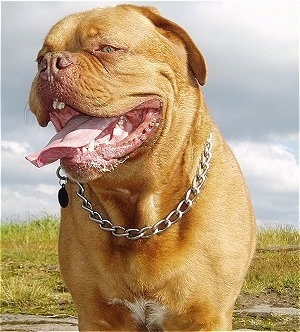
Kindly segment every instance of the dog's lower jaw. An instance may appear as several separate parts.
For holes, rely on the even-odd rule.
[[[106,174],[114,172],[118,167],[120,165],[130,158],[130,156],[126,156],[118,160],[116,160],[114,164],[108,167],[92,162],[87,164],[79,165],[71,165],[65,164],[62,160],[61,163],[62,167],[72,181],[77,182],[85,183],[104,177]]]

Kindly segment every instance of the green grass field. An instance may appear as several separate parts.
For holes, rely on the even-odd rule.
[[[20,313],[60,315],[76,315],[69,293],[65,289],[60,277],[58,266],[58,256],[57,252],[59,223],[56,218],[49,217],[42,220],[34,220],[30,223],[4,224],[1,227],[2,249],[2,280],[1,287],[2,301],[1,308],[2,312],[15,313]]]
[[[41,220],[33,220],[28,223],[19,223],[1,224],[2,251],[1,313],[10,313],[40,314],[66,316],[77,316],[70,295],[64,286],[59,274],[57,248],[59,223],[57,218],[47,217]],[[242,292],[237,301],[237,308],[243,308],[262,303],[267,303],[279,306],[288,306],[299,307],[299,270],[300,264],[299,251],[295,250],[289,251],[279,250],[277,251],[257,251],[246,279]],[[279,227],[260,229],[258,239],[258,248],[274,246],[299,245],[299,233],[295,228]],[[281,328],[282,322],[278,319],[257,319],[253,321],[253,317],[243,317],[237,316],[234,320],[234,328],[276,329],[280,330],[297,331],[292,326],[298,323],[293,319]]]

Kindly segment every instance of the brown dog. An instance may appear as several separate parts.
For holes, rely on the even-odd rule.
[[[30,107],[41,125],[46,126],[51,119],[58,133],[40,153],[26,157],[39,167],[59,159],[69,178],[66,188],[69,195],[69,204],[62,211],[59,249],[61,273],[78,309],[79,327],[80,331],[136,331],[231,330],[232,312],[255,248],[255,221],[247,188],[236,160],[207,111],[199,85],[204,85],[206,78],[206,64],[202,55],[185,31],[177,25],[161,16],[153,9],[128,5],[121,5],[113,8],[97,9],[68,16],[59,22],[50,30],[38,55],[38,73],[33,82],[30,97]]]

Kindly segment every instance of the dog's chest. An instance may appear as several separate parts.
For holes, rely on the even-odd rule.
[[[151,300],[147,300],[143,298],[140,298],[133,302],[130,302],[126,300],[114,299],[110,304],[119,304],[123,305],[129,309],[133,318],[137,323],[142,325],[147,328],[148,331],[163,331],[162,325],[164,321],[165,317],[167,313],[167,309],[162,305],[156,302]]]

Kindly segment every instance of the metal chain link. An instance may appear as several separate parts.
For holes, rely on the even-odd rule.
[[[98,212],[93,209],[92,205],[84,195],[85,190],[83,185],[77,181],[79,188],[77,194],[82,200],[82,208],[88,212],[91,220],[98,223],[99,227],[104,231],[111,232],[112,235],[116,237],[124,237],[131,240],[144,239],[148,239],[165,231],[180,220],[190,209],[199,195],[206,178],[209,169],[212,156],[212,135],[211,133],[206,142],[203,153],[202,153],[197,172],[192,182],[192,186],[187,191],[184,199],[180,201],[176,208],[169,213],[167,217],[157,222],[151,226],[146,226],[140,229],[134,228],[127,228],[118,225],[114,225],[110,220],[106,219]],[[57,173],[59,178],[65,180],[66,178],[59,175],[59,168]]]

